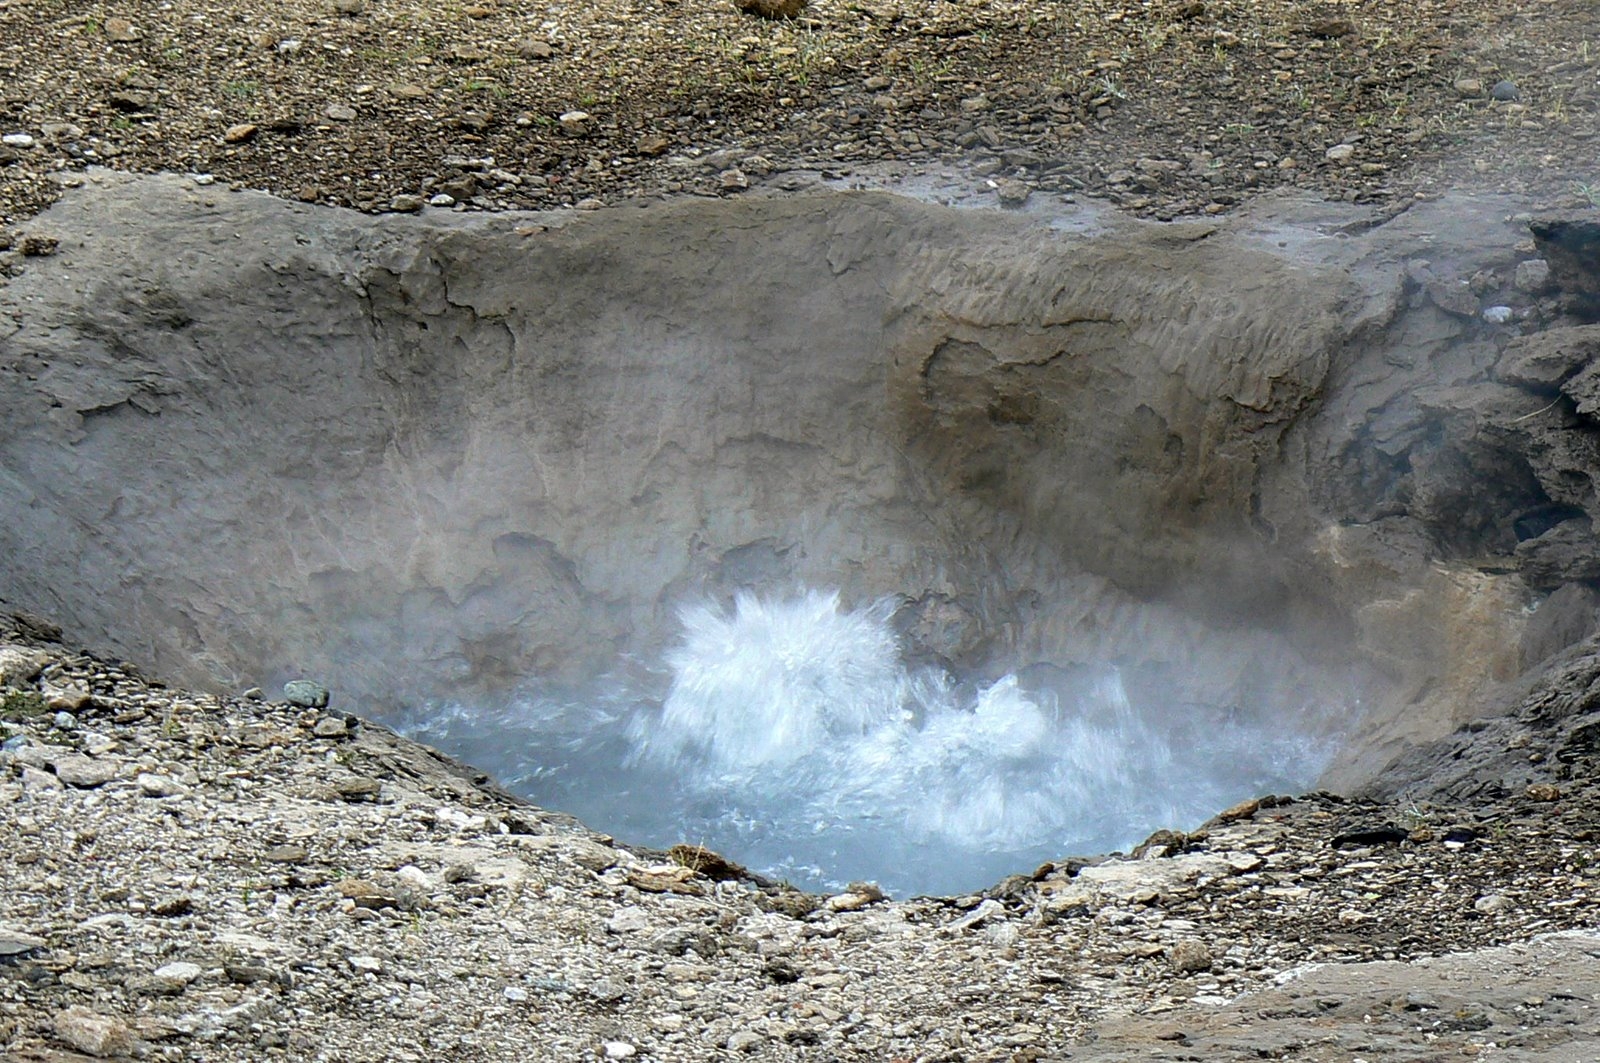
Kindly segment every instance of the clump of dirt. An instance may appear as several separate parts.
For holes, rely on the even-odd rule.
[[[919,166],[955,159],[977,180],[994,180],[1011,203],[1030,188],[1102,195],[1139,214],[1220,213],[1260,190],[1293,185],[1344,200],[1397,203],[1427,190],[1466,186],[1584,203],[1600,194],[1593,163],[1600,15],[1576,0],[1529,6],[1508,0],[1314,4],[1247,0],[1087,0],[1069,5],[1003,0],[815,0],[797,19],[756,19],[727,0],[633,0],[597,5],[491,0],[428,6],[400,0],[288,0],[278,3],[134,0],[84,7],[55,0],[0,0],[0,221],[17,221],[51,201],[67,172],[98,164],[134,171],[186,171],[309,201],[385,211],[463,204],[472,209],[546,208],[669,193],[737,194],[777,172],[805,166],[841,176],[864,164]]]

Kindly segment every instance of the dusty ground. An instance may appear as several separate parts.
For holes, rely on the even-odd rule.
[[[864,164],[958,162],[975,183],[1012,177],[1031,187],[1106,195],[1132,211],[1160,216],[1225,209],[1259,189],[1292,184],[1339,198],[1384,202],[1461,184],[1583,203],[1600,194],[1600,167],[1593,159],[1600,89],[1600,13],[1587,0],[1294,3],[1277,0],[1087,0],[1070,4],[1005,0],[816,0],[798,21],[766,21],[739,12],[729,0],[625,0],[605,4],[488,0],[419,5],[400,0],[127,0],[111,4],[0,0],[0,192],[0,224],[31,214],[54,195],[53,174],[96,163],[137,171],[190,171],[293,197],[376,210],[413,209],[434,196],[483,208],[560,206],[676,191],[731,195],[775,171],[803,165],[843,174]]]

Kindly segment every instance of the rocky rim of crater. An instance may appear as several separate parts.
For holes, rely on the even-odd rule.
[[[272,4],[137,0],[81,8],[13,0],[0,5],[0,224],[16,223],[39,211],[86,165],[107,165],[133,172],[187,172],[292,198],[378,211],[596,206],[661,194],[734,195],[805,172],[852,180],[860,172],[951,168],[966,189],[1014,206],[1034,190],[1102,197],[1130,212],[1157,217],[1224,212],[1269,188],[1299,188],[1336,200],[1388,205],[1453,188],[1510,193],[1570,204],[1594,203],[1599,57],[1594,6],[1573,0],[1531,6],[1510,0],[1302,3],[1279,0],[1086,0],[1068,5],[989,0],[926,4],[886,0],[814,0],[794,19],[756,19],[730,3],[639,0],[603,5],[530,5],[504,0],[438,6],[390,0],[287,0]]]
[[[0,635],[0,735],[0,1049],[19,1063],[129,1057],[196,1060],[659,1059],[985,1060],[1262,1058],[1349,1060],[1399,1052],[1415,1058],[1590,1059],[1600,1044],[1592,976],[1600,949],[1592,928],[1600,901],[1600,789],[1591,782],[1600,713],[1573,697],[1558,728],[1527,719],[1499,744],[1541,772],[1521,789],[1457,807],[1423,800],[1358,801],[1325,794],[1250,799],[1190,833],[1162,830],[1128,855],[1060,860],[966,897],[889,899],[864,884],[827,898],[791,891],[688,846],[663,853],[632,847],[509,795],[480,772],[374,724],[317,705],[319,690],[289,692],[307,704],[185,692],[62,645],[50,624],[21,615]],[[1539,703],[1599,660],[1591,642],[1528,701]]]

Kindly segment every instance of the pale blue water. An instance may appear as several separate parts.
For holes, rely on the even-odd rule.
[[[730,610],[700,605],[682,611],[683,639],[659,666],[662,695],[647,696],[622,687],[576,699],[531,691],[499,707],[436,705],[418,716],[407,730],[493,773],[509,788],[629,842],[663,847],[681,842],[704,845],[764,873],[810,888],[831,889],[856,879],[874,880],[895,895],[969,892],[1052,859],[1129,847],[1158,827],[1190,828],[1244,796],[1304,790],[1320,774],[1332,752],[1330,740],[1248,722],[1244,714],[1182,704],[1181,691],[1159,704],[1135,705],[1114,667],[972,684],[904,661],[886,603],[846,610],[831,593],[806,592],[783,600],[741,595]]]

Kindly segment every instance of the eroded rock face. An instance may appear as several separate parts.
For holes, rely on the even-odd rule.
[[[1482,306],[1510,290],[1524,232],[1495,204],[1424,204],[1378,228],[1325,206],[1267,205],[1236,221],[1150,226],[1090,214],[1059,227],[1011,214],[953,211],[886,195],[820,194],[781,200],[697,201],[569,215],[371,218],[159,179],[98,177],[42,219],[61,246],[5,288],[0,443],[12,519],[0,526],[0,594],[183,680],[236,687],[300,674],[333,677],[370,712],[399,695],[503,690],[529,679],[580,687],[670,642],[678,603],[746,588],[840,587],[847,601],[901,595],[901,623],[918,652],[976,672],[1114,661],[1136,687],[1179,677],[1196,703],[1347,712],[1359,697],[1371,711],[1340,779],[1368,775],[1408,741],[1442,735],[1519,673],[1526,568],[1535,590],[1593,576],[1568,550],[1596,507],[1590,476],[1597,445],[1581,393],[1589,341],[1528,341],[1438,303],[1428,285],[1459,281]]]

